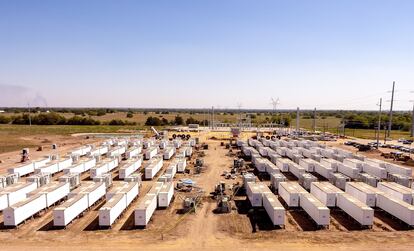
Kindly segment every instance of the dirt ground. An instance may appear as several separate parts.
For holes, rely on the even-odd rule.
[[[233,180],[225,180],[221,175],[224,169],[229,171],[234,157],[227,155],[229,150],[220,145],[220,139],[229,136],[225,133],[207,134],[201,132],[198,136],[210,146],[205,152],[204,162],[206,167],[202,174],[176,174],[175,181],[184,178],[191,178],[204,193],[204,198],[195,213],[181,214],[182,202],[187,193],[175,192],[175,197],[169,208],[162,210],[157,209],[146,229],[137,229],[133,227],[133,212],[145,193],[150,189],[154,181],[144,181],[139,196],[129,207],[110,229],[103,230],[98,228],[98,210],[105,202],[100,202],[64,229],[53,229],[52,224],[52,208],[15,229],[6,229],[0,227],[0,250],[139,250],[216,250],[220,249],[235,250],[383,250],[413,250],[414,231],[390,216],[380,212],[375,213],[374,225],[372,229],[361,229],[354,221],[338,210],[331,210],[331,223],[328,229],[317,229],[305,213],[299,210],[287,210],[286,228],[277,228],[270,226],[268,217],[263,210],[254,210],[255,220],[253,220],[249,203],[244,195],[239,195],[234,198],[233,211],[228,214],[215,214],[216,202],[208,195],[219,181],[224,181],[229,185],[240,182],[240,178]],[[60,151],[66,151],[82,143],[77,139],[67,139],[67,148],[60,147]],[[3,165],[11,165],[16,159],[15,152],[3,155],[11,159]],[[196,156],[193,157],[189,165],[191,170]],[[83,180],[88,180],[90,174],[83,174]],[[117,183],[117,169],[112,175]],[[209,139],[214,135],[218,140]],[[0,214],[0,226],[2,225],[2,218]],[[165,162],[164,169],[169,164]]]

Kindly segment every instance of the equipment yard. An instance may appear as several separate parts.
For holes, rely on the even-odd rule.
[[[234,159],[238,156],[243,157],[241,149],[233,145],[230,153],[227,145],[230,134],[221,132],[202,132],[191,134],[199,139],[199,144],[195,147],[191,157],[187,157],[187,172],[175,174],[173,181],[175,185],[174,197],[168,207],[156,209],[146,227],[134,225],[134,211],[145,199],[157,180],[174,161],[176,156],[164,161],[161,169],[152,180],[143,180],[137,198],[132,201],[109,228],[100,225],[100,210],[106,202],[105,196],[77,217],[65,227],[54,226],[54,210],[64,204],[65,198],[15,226],[6,226],[4,221],[5,213],[0,213],[0,246],[9,250],[19,250],[36,249],[49,250],[78,248],[91,250],[128,249],[137,247],[149,250],[173,250],[204,249],[215,250],[219,248],[236,249],[271,249],[276,247],[286,250],[317,250],[334,248],[356,250],[386,249],[390,246],[398,246],[398,250],[413,250],[414,228],[376,207],[371,226],[363,226],[338,207],[328,208],[329,224],[323,227],[317,225],[301,207],[289,207],[280,196],[277,200],[283,205],[285,212],[284,225],[274,227],[264,207],[253,208],[243,192],[243,182],[242,175],[235,173],[230,178],[222,175],[231,171]],[[225,191],[230,197],[231,209],[229,213],[217,213],[217,201],[210,194],[219,182],[224,182]],[[18,166],[18,151],[1,154],[1,159],[9,160],[0,165],[0,174],[5,174],[8,168]],[[44,149],[42,153],[36,152],[31,157],[37,159],[49,152],[58,153],[63,156],[67,153],[79,148],[85,142],[71,143],[69,147],[60,147],[56,150]],[[253,169],[253,165],[248,159],[244,165],[261,179],[262,183],[268,186],[272,183],[269,178]],[[107,188],[108,193],[124,182],[119,179],[119,166],[110,171],[113,179],[112,188]],[[183,204],[185,197],[197,197],[196,206],[184,211]],[[191,191],[177,188],[177,182],[191,180]],[[86,142],[95,145],[96,150],[106,139],[92,137]],[[81,174],[81,187],[91,181],[90,171]],[[200,173],[196,172],[195,164],[197,158],[202,158],[203,162]],[[288,181],[298,180],[293,173],[283,172]],[[63,172],[57,172],[51,180],[58,181]],[[149,161],[145,159],[139,169],[141,172]],[[254,134],[242,134],[245,139]],[[159,144],[160,140],[153,139],[154,144]],[[120,147],[112,146],[112,152]],[[326,180],[321,176],[314,173],[321,180]],[[208,145],[208,149],[202,149],[204,144]],[[26,179],[22,176],[19,181]],[[127,162],[123,160],[120,164]]]

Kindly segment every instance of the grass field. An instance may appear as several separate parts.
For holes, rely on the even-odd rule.
[[[103,125],[95,126],[87,126],[65,125],[50,126],[34,125],[30,126],[26,125],[0,125],[0,153],[18,150],[25,147],[34,147],[39,144],[34,143],[33,137],[41,136],[56,135],[67,136],[71,134],[78,133],[88,133],[92,132],[97,133],[109,133],[124,132],[130,130],[137,130],[142,128],[135,126],[107,126]]]

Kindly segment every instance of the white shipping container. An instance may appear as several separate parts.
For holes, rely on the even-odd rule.
[[[292,163],[290,164],[289,165],[289,172],[290,172],[299,179],[305,172],[305,169],[297,164],[296,163]]]
[[[97,182],[94,182],[93,185],[78,193],[81,194],[85,194],[87,197],[88,207],[90,207],[103,197],[105,196],[106,190],[106,184],[102,182],[101,183]]]
[[[411,226],[414,226],[414,206],[413,206],[398,199],[396,199],[392,198],[385,194],[378,194],[377,197],[377,206],[397,218]]]
[[[64,203],[58,207],[53,210],[53,222],[54,226],[58,226],[63,227],[67,225],[74,219],[84,211],[88,208],[88,202],[87,195],[85,194],[78,194],[78,195],[69,199]]]
[[[413,199],[413,190],[410,189],[399,184],[392,182],[380,182],[377,184],[377,188],[392,197],[403,201],[409,204],[411,204]]]
[[[324,158],[320,160],[320,163],[321,165],[329,167],[335,172],[337,171],[340,164],[342,164],[342,163],[338,161],[333,159],[328,159]]]
[[[346,158],[348,159],[344,159],[343,163],[344,165],[358,169],[359,172],[362,172],[364,163],[363,161],[356,159],[352,159]]]
[[[329,225],[330,219],[330,213],[329,209],[316,198],[316,197],[309,193],[302,193],[301,192],[299,201],[300,207],[304,209],[309,216],[315,221],[317,225],[324,226],[325,226]]]
[[[310,191],[312,195],[313,195],[326,206],[329,207],[335,207],[336,205],[336,200],[337,194],[341,193],[345,193],[344,192],[330,183],[328,182],[313,182],[312,184],[311,182],[311,187]]]
[[[360,201],[367,205],[371,207],[375,207],[376,205],[376,193],[364,186],[365,183],[359,182],[347,182],[345,188],[345,192],[351,195]]]
[[[280,182],[279,184],[278,193],[289,207],[298,207],[299,205],[299,194],[304,193],[308,193],[307,191],[296,182]]]
[[[164,151],[163,156],[164,160],[168,160],[171,159],[171,158],[174,154],[175,148],[173,147],[168,147],[164,149]]]
[[[322,165],[320,164],[315,164],[315,169],[314,171],[323,177],[327,179],[331,178],[330,177],[330,175],[333,171],[333,169]]]
[[[37,190],[32,193],[37,194],[45,194],[46,196],[46,201],[47,207],[51,206],[68,195],[70,191],[70,188],[69,183],[49,183],[43,187],[38,192]]]
[[[392,164],[387,162],[386,165],[386,169],[388,173],[393,173],[405,175],[411,177],[412,175],[412,169],[407,167],[400,166],[395,164]]]
[[[278,158],[276,161],[276,165],[282,173],[283,172],[288,172],[289,170],[289,165],[294,162],[292,162],[289,160],[281,158]]]
[[[362,225],[367,226],[372,226],[373,224],[374,210],[368,206],[352,196],[346,193],[341,193],[343,194],[337,194],[337,206],[345,212]]]
[[[25,199],[22,201],[12,206],[7,208],[3,211],[4,223],[5,226],[16,226],[37,213],[46,207],[46,194],[38,194]]]
[[[120,179],[124,179],[136,171],[141,167],[143,158],[142,159],[142,155],[140,158],[134,159],[127,162],[123,164],[123,165],[119,170],[119,177]]]
[[[150,220],[153,214],[157,207],[157,195],[155,194],[147,194],[139,204],[135,210],[134,213],[134,220],[135,226],[146,226]]]
[[[278,200],[276,196],[273,194],[269,193],[265,193],[263,196],[263,205],[273,224],[274,225],[285,225],[285,213],[286,215],[285,209]]]
[[[59,167],[58,162],[50,162],[45,165],[45,166],[35,169],[34,173],[36,174],[45,173],[55,174],[55,173],[59,172]]]
[[[148,160],[153,158],[158,152],[158,148],[156,147],[151,147],[147,149],[145,153],[145,159]]]
[[[28,174],[33,173],[35,169],[34,168],[34,162],[32,162],[16,167],[10,168],[8,169],[8,173],[13,174],[18,174],[19,177],[24,176]]]
[[[13,184],[5,188],[0,191],[0,211],[17,203],[26,199],[27,198],[27,194],[37,189],[37,185],[38,184],[29,182],[30,183],[19,183]]]
[[[115,195],[106,202],[99,210],[99,226],[103,226],[110,227],[126,208],[127,206],[126,194],[124,193],[120,193]]]
[[[307,173],[308,172],[314,172],[315,168],[315,165],[319,163],[317,162],[312,159],[300,159],[299,161],[299,165],[305,169]]]
[[[249,182],[246,185],[246,194],[250,202],[253,207],[261,207],[262,205],[262,191],[260,185],[259,187],[259,183],[255,183]]]
[[[167,182],[169,183],[164,183],[161,189],[158,194],[158,206],[161,207],[168,207],[173,197],[174,193],[174,183],[172,182]]]
[[[286,181],[286,177],[283,174],[279,173],[273,173],[270,175],[271,181],[271,186],[273,190],[277,193],[278,187],[279,187],[279,183],[282,182]],[[253,176],[256,178],[254,175]]]
[[[358,177],[360,172],[358,168],[351,166],[349,166],[345,164],[340,164],[338,168],[338,172],[339,172],[353,179],[359,178]]]
[[[66,159],[59,160],[58,165],[58,170],[59,172],[66,168],[70,167],[73,163],[73,159],[71,158],[64,158]]]
[[[376,165],[371,164],[363,162],[363,172],[368,173],[381,179],[386,179],[387,177],[387,172],[385,168],[382,168]]]

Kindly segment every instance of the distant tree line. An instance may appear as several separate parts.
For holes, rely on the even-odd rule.
[[[25,114],[12,116],[8,117],[0,114],[0,124],[9,124],[26,125],[30,123],[34,125],[100,125],[102,124],[107,125],[136,125],[136,122],[132,122],[125,120],[114,119],[109,121],[102,122],[94,119],[90,117],[74,115],[74,116],[70,118],[66,118],[63,116],[55,112],[46,113],[30,114]]]
[[[169,120],[165,118],[161,118],[149,116],[146,121],[145,124],[145,125],[150,126],[158,126],[175,125],[179,125],[198,124],[203,124],[208,125],[208,120],[202,121],[197,120],[192,117],[187,118],[184,122],[184,119],[180,116],[175,116],[175,118],[173,120],[169,121]]]

